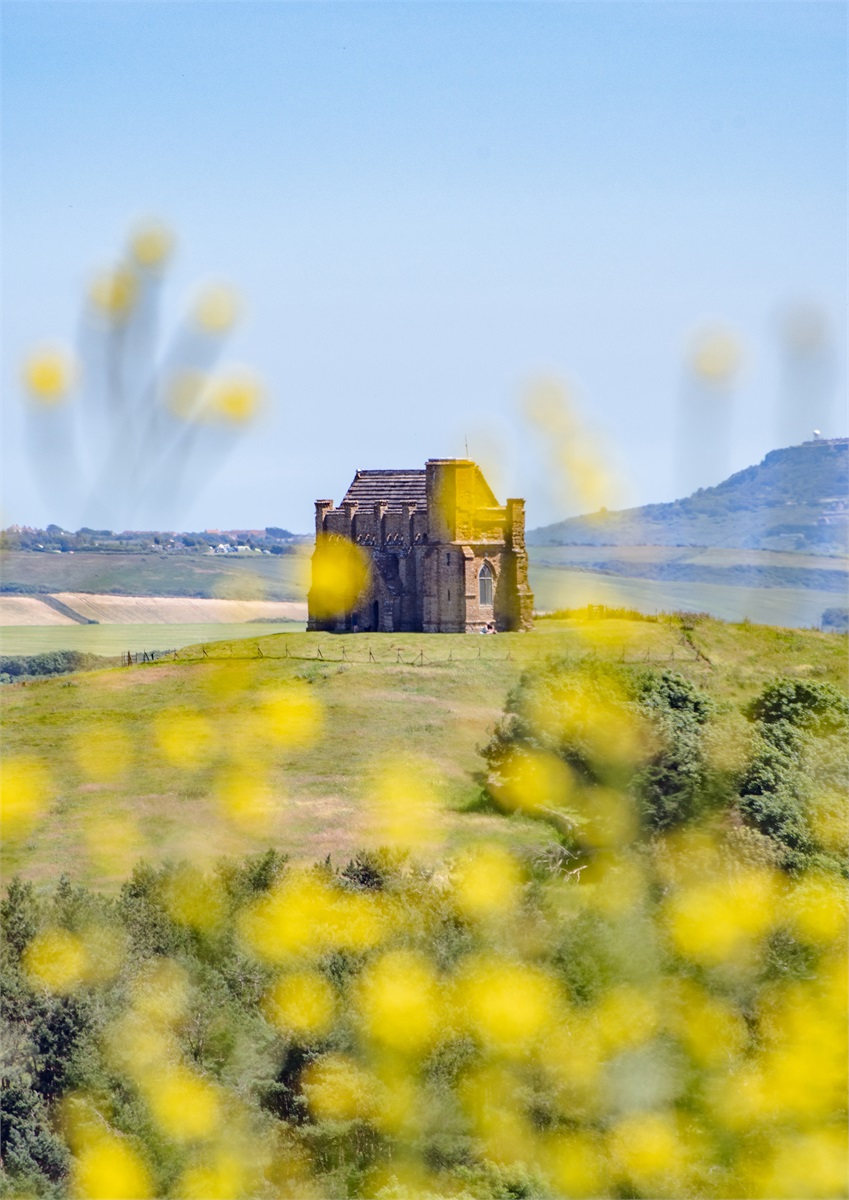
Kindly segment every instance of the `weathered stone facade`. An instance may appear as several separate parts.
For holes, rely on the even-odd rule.
[[[316,535],[334,535],[355,542],[367,552],[371,563],[370,580],[352,611],[329,620],[318,618],[310,601],[309,630],[460,633],[478,632],[492,622],[498,631],[525,630],[532,624],[533,596],[529,587],[524,532],[524,499],[510,499],[501,507],[474,461],[459,459],[429,459],[425,469],[358,471],[340,506],[334,509],[332,500],[316,500]]]

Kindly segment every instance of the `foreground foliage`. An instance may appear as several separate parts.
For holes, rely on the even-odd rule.
[[[839,787],[847,702],[828,684],[794,681],[771,684],[750,707],[750,741],[740,762],[716,751],[717,705],[681,676],[554,662],[523,677],[485,754],[488,804],[546,822],[552,833],[544,851],[512,852],[486,841],[429,864],[400,849],[359,854],[340,870],[327,861],[306,870],[273,850],[203,873],[190,863],[138,867],[111,900],[64,879],[50,896],[14,880],[2,905],[2,996],[9,1039],[3,1067],[3,1185],[8,1195],[111,1197],[433,1196],[834,1197],[846,1194],[846,986],[845,799]]]

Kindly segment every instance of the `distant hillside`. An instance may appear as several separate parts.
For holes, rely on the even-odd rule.
[[[685,499],[614,512],[601,512],[567,520],[528,532],[527,541],[530,546],[702,546],[800,552],[819,555],[846,554],[849,506],[849,438],[809,442],[770,452],[760,464],[740,471],[717,486],[700,490]]]

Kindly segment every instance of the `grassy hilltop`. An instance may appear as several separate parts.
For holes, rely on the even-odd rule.
[[[26,841],[5,849],[4,868],[45,883],[63,869],[98,887],[116,888],[136,853],[156,861],[247,853],[273,844],[309,861],[331,854],[335,861],[386,836],[368,803],[376,772],[401,757],[411,763],[415,776],[432,788],[439,815],[432,830],[433,851],[485,835],[531,845],[546,841],[546,829],[530,820],[472,811],[480,792],[480,747],[486,742],[522,670],[552,655],[669,667],[693,679],[719,701],[718,731],[732,750],[748,732],[741,706],[777,675],[828,681],[845,688],[845,638],[832,634],[723,623],[709,619],[573,619],[540,621],[534,633],[485,639],[446,635],[330,635],[286,633],[181,650],[177,660],[7,685],[0,694],[7,757],[21,757],[45,772],[51,796],[45,813]],[[281,695],[307,698],[310,726],[302,739],[285,733],[271,746],[255,742],[256,722]],[[264,820],[233,819],[222,796],[235,771],[244,774],[268,801]],[[104,838],[125,849],[109,854]],[[404,807],[403,795],[390,802]]]

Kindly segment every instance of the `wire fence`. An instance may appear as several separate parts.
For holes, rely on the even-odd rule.
[[[371,646],[358,653],[343,645],[335,653],[318,644],[309,652],[295,653],[285,643],[283,648],[262,647],[259,643],[241,641],[237,643],[210,643],[195,645],[178,650],[128,653],[124,661],[125,666],[164,660],[190,662],[209,660],[222,661],[249,661],[266,660],[304,662],[317,664],[394,666],[403,665],[417,667],[479,662],[501,662],[538,663],[550,658],[552,651],[543,647],[523,648],[517,652],[510,648],[504,655],[478,646],[476,653],[455,653],[452,647],[447,655],[438,655],[421,648],[416,649],[394,646],[386,653],[376,653]],[[605,656],[621,663],[710,663],[705,654],[685,640],[681,645],[667,648],[624,646]],[[583,658],[599,656],[593,648],[578,656]]]
[[[128,650],[116,655],[85,655],[86,661],[59,668],[13,671],[12,677],[0,676],[0,683],[27,682],[81,671],[142,666],[147,664],[180,663],[270,661],[335,666],[421,667],[479,663],[515,662],[521,666],[540,664],[554,657],[571,657],[577,660],[597,658],[633,665],[702,664],[712,669],[713,665],[707,655],[685,634],[679,644],[668,647],[635,645],[607,646],[601,654],[596,648],[581,650],[576,648],[564,656],[563,650],[537,643],[511,647],[501,654],[488,642],[470,653],[451,647],[447,655],[434,653],[426,648],[394,645],[384,650],[371,645],[356,651],[344,644],[328,648],[327,643],[302,648],[301,652],[291,649],[289,643],[264,645],[257,641],[195,643],[183,648]]]

